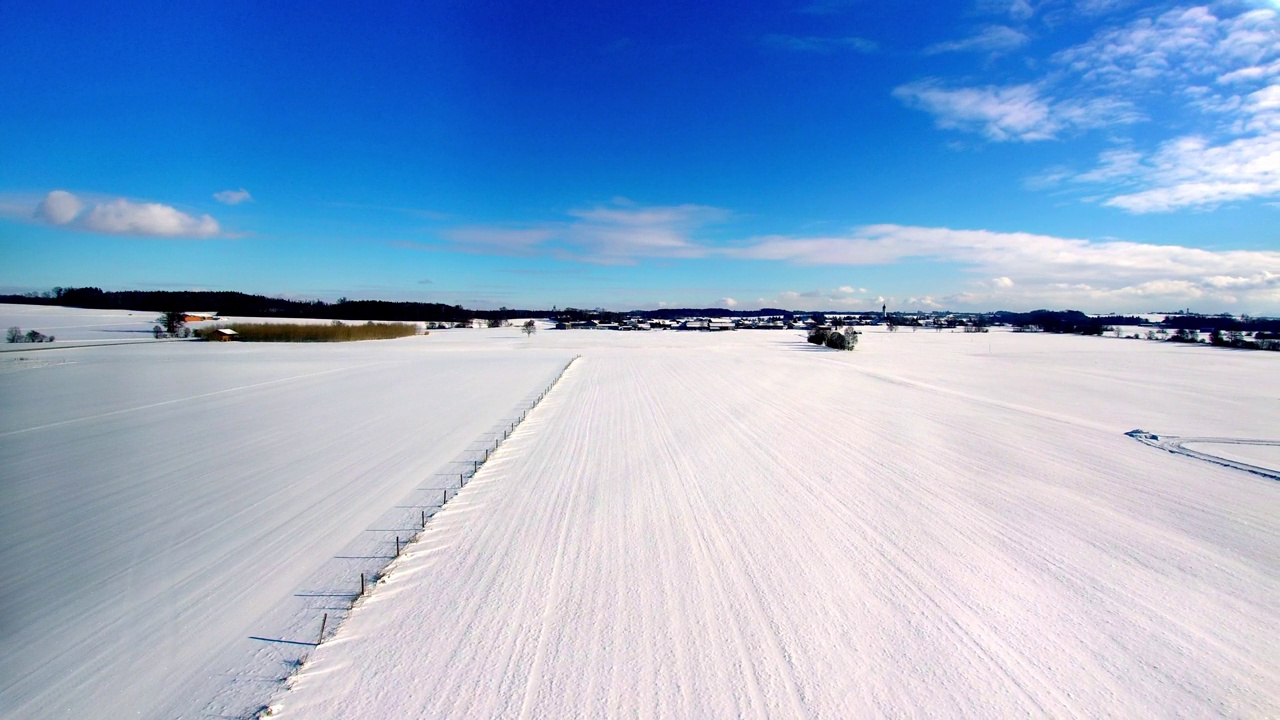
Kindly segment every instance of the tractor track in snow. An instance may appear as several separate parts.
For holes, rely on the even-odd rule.
[[[1128,432],[1127,435],[1147,445],[1172,453],[1239,470],[1275,480],[1280,480],[1280,470],[1265,467],[1227,458],[1186,447],[1190,444],[1243,445],[1256,446],[1280,447],[1280,440],[1221,437],[1186,437],[1154,434],[1140,429]]]

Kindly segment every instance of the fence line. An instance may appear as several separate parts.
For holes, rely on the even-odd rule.
[[[395,554],[392,559],[398,558],[403,550],[418,540],[436,514],[462,491],[468,482],[474,478],[491,457],[525,420],[530,412],[538,406],[551,392],[580,355],[572,357],[551,382],[510,422],[505,424],[505,429],[499,433],[492,433],[494,439],[483,447],[483,455],[470,459],[470,471],[458,473],[458,487],[436,488],[419,488],[430,491],[440,490],[441,494],[437,508],[429,515],[421,509],[421,527],[407,539],[395,536]],[[320,631],[315,645],[319,645],[335,632],[340,623],[328,623],[328,612],[321,619]],[[359,592],[352,596],[351,608],[373,588],[366,588],[366,576],[361,572]],[[384,575],[379,571],[368,579],[374,586]]]

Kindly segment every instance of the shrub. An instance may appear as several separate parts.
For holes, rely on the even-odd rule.
[[[826,338],[823,344],[829,348],[837,350],[852,350],[856,347],[859,337],[859,333],[851,327],[846,327],[842,332],[832,331],[827,333]]]
[[[815,327],[808,337],[808,342],[820,346],[825,344],[830,334],[830,331],[822,327]]]
[[[196,337],[208,340],[218,328],[228,328],[237,332],[236,340],[247,342],[334,342],[399,338],[417,335],[418,327],[411,323],[375,323],[371,321],[362,325],[351,325],[335,322],[331,324],[253,323],[226,325],[195,330]]]

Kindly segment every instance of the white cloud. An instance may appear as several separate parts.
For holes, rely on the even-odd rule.
[[[177,238],[208,238],[217,236],[222,231],[216,220],[208,215],[194,217],[171,206],[158,203],[138,202],[121,198],[88,202],[67,191],[55,190],[47,194],[32,211],[31,217],[42,222],[74,229],[99,233]]]
[[[1180,246],[1114,241],[1096,241],[1031,234],[890,225],[865,226],[846,236],[818,237],[773,236],[754,239],[731,252],[737,257],[790,262],[803,265],[882,265],[910,261],[946,262],[966,266],[976,275],[996,279],[979,283],[982,301],[997,305],[1000,298],[1053,300],[1063,305],[1110,302],[1149,296],[1173,299],[1211,298],[1223,303],[1244,299],[1274,304],[1273,294],[1280,290],[1280,251],[1218,251]]]
[[[173,207],[157,203],[138,203],[122,199],[96,204],[80,219],[84,227],[95,232],[165,237],[187,237],[206,238],[216,236],[220,229],[218,223],[207,214],[197,218],[182,212]]]
[[[227,190],[219,192],[213,194],[214,199],[221,203],[234,206],[244,202],[252,202],[253,199],[248,191],[243,188],[236,190]]]
[[[827,310],[862,310],[880,307],[885,298],[868,296],[866,288],[855,289],[850,286],[844,286],[833,290],[820,288],[803,291],[782,291],[772,298],[761,298],[757,301],[760,306],[782,307],[792,309]]]
[[[1067,130],[1089,129],[1136,122],[1142,117],[1129,103],[1112,98],[1072,99],[1057,101],[1042,97],[1040,90],[1034,85],[995,86],[946,88],[933,78],[898,86],[892,94],[908,105],[930,112],[939,127],[980,133],[994,141],[1021,141],[1026,142],[1054,139]]]
[[[1031,40],[1025,33],[1003,25],[993,25],[985,28],[976,34],[963,39],[938,43],[927,47],[923,53],[930,55],[952,52],[961,52],[970,51],[996,53],[1007,52],[1022,47]]]
[[[725,297],[720,300],[721,304],[729,308],[735,307],[739,304],[737,300],[731,297]]]
[[[60,190],[55,190],[48,193],[44,199],[36,207],[35,214],[37,218],[56,225],[65,225],[73,221],[84,209],[84,204],[74,194]]]

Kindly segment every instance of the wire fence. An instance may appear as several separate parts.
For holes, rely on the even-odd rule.
[[[432,518],[461,493],[469,483],[473,481],[485,465],[528,417],[548,396],[581,355],[577,355],[570,359],[555,377],[542,390],[520,402],[518,414],[505,419],[492,431],[481,436],[463,456],[447,465],[447,470],[433,476],[437,486],[422,487],[423,501],[415,507],[419,510],[414,527],[398,531],[387,531],[390,536],[385,545],[389,554],[379,571],[372,573],[360,573],[358,591],[354,586],[350,595],[350,605],[330,618],[330,612],[323,613],[319,623],[319,630],[314,644],[319,645],[334,633],[353,607],[373,589],[389,564],[396,558],[428,528]]]

